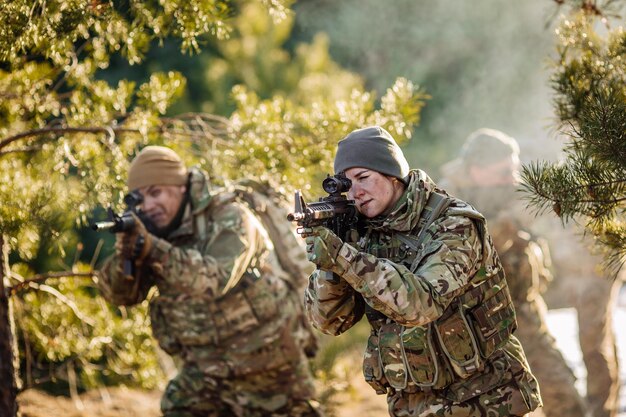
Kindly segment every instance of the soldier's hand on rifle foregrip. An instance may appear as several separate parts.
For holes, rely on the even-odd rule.
[[[328,228],[320,226],[306,229],[306,239],[305,237],[307,256],[308,260],[314,263],[322,270],[331,271],[335,265],[338,254],[343,244],[342,240]]]
[[[136,263],[141,263],[150,253],[152,249],[152,236],[147,230],[144,224],[135,213],[131,213],[134,219],[134,227],[124,232],[116,234],[116,242],[115,244],[116,254],[122,258],[132,260]]]

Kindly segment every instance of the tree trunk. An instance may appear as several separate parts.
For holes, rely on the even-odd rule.
[[[0,341],[0,417],[16,417],[18,412],[17,397],[18,386],[17,367],[14,352],[14,334],[12,312],[8,295],[5,290],[5,283],[8,282],[7,276],[8,274],[8,246],[5,241],[5,237],[0,234]]]

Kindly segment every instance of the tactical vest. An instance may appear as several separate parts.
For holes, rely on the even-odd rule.
[[[378,393],[385,393],[389,386],[397,390],[426,391],[442,389],[456,381],[467,378],[484,369],[487,359],[507,343],[516,326],[514,310],[503,270],[496,258],[496,263],[492,265],[485,259],[481,268],[470,280],[470,288],[454,300],[437,320],[424,326],[407,327],[395,322],[368,306],[365,311],[372,328],[364,360],[364,377]],[[419,257],[420,246],[428,226],[448,208],[453,199],[438,193],[433,193],[417,225],[417,236],[395,233],[386,247],[365,250],[377,257],[384,258],[406,266],[412,274],[416,270]],[[479,236],[484,243],[485,232],[481,217],[476,216],[474,220],[479,232]],[[468,216],[470,211],[462,214]]]

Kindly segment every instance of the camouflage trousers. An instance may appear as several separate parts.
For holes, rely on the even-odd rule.
[[[618,357],[615,336],[613,329],[613,310],[621,282],[619,281],[611,282],[608,278],[592,277],[596,279],[587,279],[579,288],[577,306],[580,345],[587,373],[587,400],[592,417],[614,417],[618,415],[620,386]]]
[[[541,394],[543,401],[543,414],[547,417],[586,417],[586,404],[584,398],[580,395],[575,386],[575,376],[556,344],[554,337],[549,333],[546,322],[547,309],[542,298],[538,296],[531,301],[517,302],[516,309],[518,328],[515,334],[523,345],[531,371],[537,379],[541,388]]]
[[[235,378],[224,378],[206,374],[192,364],[185,364],[175,378],[170,381],[161,402],[161,407],[164,417],[319,417],[323,416],[316,402],[312,400],[315,393],[310,375],[304,364],[296,367],[288,366],[284,368]]]

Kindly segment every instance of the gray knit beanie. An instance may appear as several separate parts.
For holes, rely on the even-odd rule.
[[[365,128],[354,130],[338,143],[337,151],[334,162],[334,169],[335,173],[339,173],[354,167],[361,167],[373,170],[383,174],[395,177],[403,180],[409,173],[409,166],[404,156],[402,151],[393,138],[384,128],[377,126],[372,126]]]
[[[467,138],[460,152],[460,156],[464,164],[468,167],[480,165],[482,166],[499,162],[506,158],[514,157],[519,159],[520,150],[518,142],[513,138],[501,131],[488,128],[481,128],[471,133]]]

